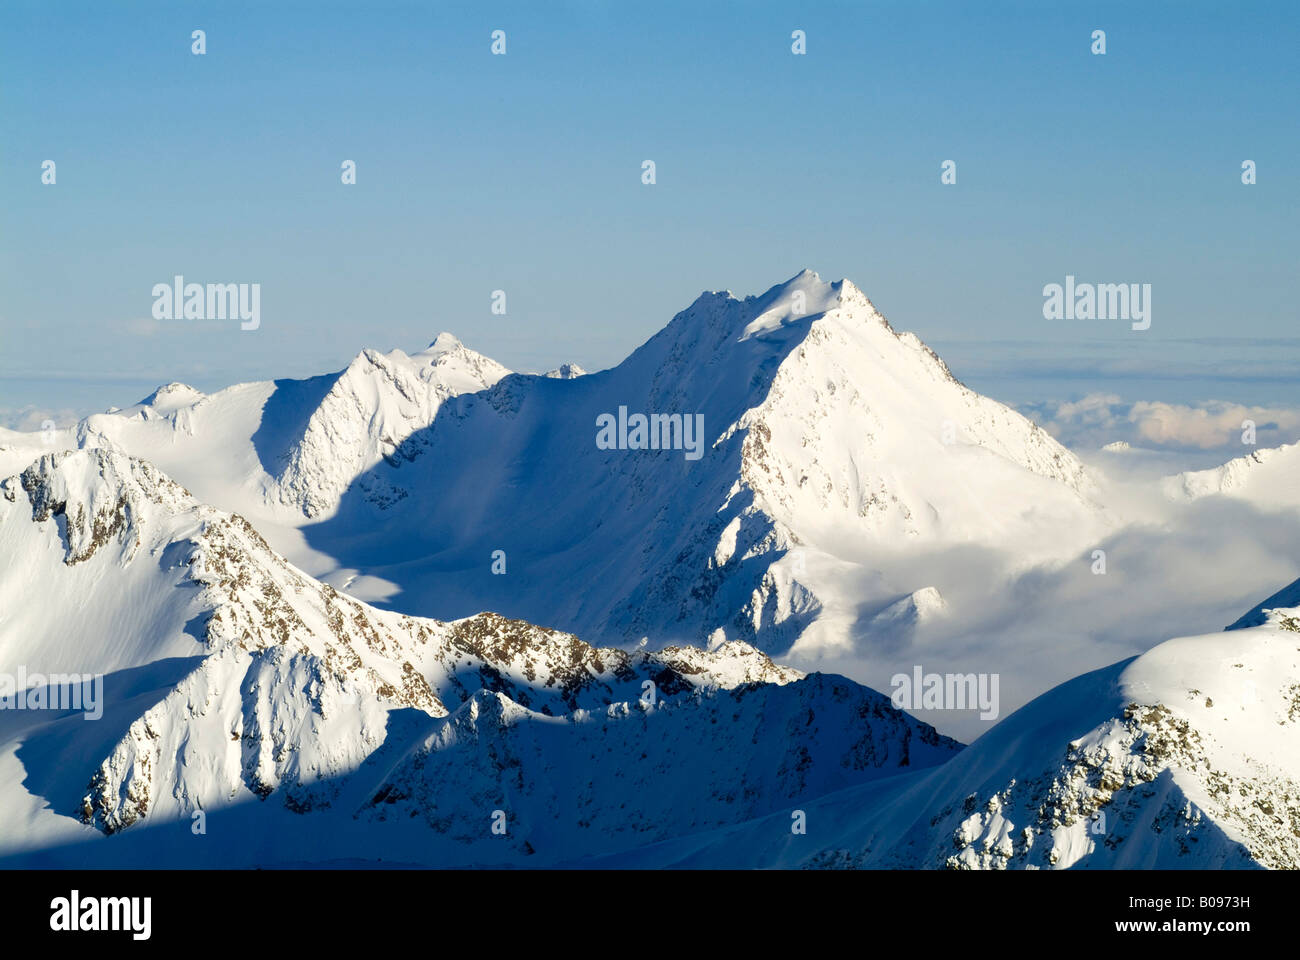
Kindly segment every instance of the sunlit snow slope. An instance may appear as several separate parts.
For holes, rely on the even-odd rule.
[[[340,374],[306,380],[242,385],[208,396],[174,384],[133,408],[94,417],[50,440],[53,446],[107,446],[156,464],[206,502],[247,517],[280,553],[336,587],[403,613],[454,619],[488,608],[608,643],[746,641],[774,654],[850,646],[862,637],[906,628],[907,618],[875,619],[885,605],[914,594],[942,606],[934,585],[914,575],[892,582],[890,554],[973,544],[993,547],[1010,567],[1071,560],[1096,542],[1108,519],[1090,499],[1091,482],[1079,460],[1022,415],[963,386],[915,335],[896,332],[856,287],[804,272],[756,297],[706,292],[616,368],[591,374],[570,367],[544,376],[515,375],[444,334],[421,354],[364,352]],[[597,417],[620,411],[704,418],[699,460],[680,450],[610,450],[597,447]],[[43,448],[36,434],[0,442],[0,468],[20,471]],[[498,550],[505,556],[506,575],[492,573]]]
[[[885,697],[842,678],[800,675],[742,643],[629,652],[591,646],[570,635],[487,612],[449,623],[378,610],[318,582],[277,555],[245,519],[202,504],[150,463],[101,447],[46,455],[0,484],[0,556],[21,558],[0,574],[0,673],[104,673],[103,716],[92,721],[68,711],[0,710],[0,853],[43,863],[232,865],[396,856],[427,863],[551,862],[580,853],[601,853],[765,813],[779,804],[946,759],[960,746],[891,706]],[[187,829],[198,813],[212,818],[214,831],[238,829],[238,842],[213,842]],[[488,829],[497,809],[510,818],[503,842]]]

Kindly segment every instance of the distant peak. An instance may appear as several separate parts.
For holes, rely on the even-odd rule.
[[[564,363],[557,368],[546,372],[543,376],[554,379],[573,379],[581,376],[586,375],[587,371],[579,365],[575,363]]]
[[[447,332],[442,332],[430,343],[428,348],[424,352],[428,354],[443,354],[454,350],[463,347],[462,343],[454,334]]]
[[[757,314],[747,325],[741,335],[742,340],[777,330],[784,326],[834,310],[842,305],[854,303],[871,307],[865,297],[847,280],[832,282],[825,281],[813,269],[805,268],[785,282],[773,287],[759,297],[752,298],[757,304]]]
[[[173,382],[159,387],[141,402],[142,404],[157,407],[169,406],[173,407],[192,404],[204,398],[204,394],[195,388],[179,382]]]
[[[829,307],[834,304],[858,302],[860,306],[869,303],[859,288],[847,279],[832,281],[825,280],[815,271],[810,268],[805,268],[788,280],[774,287],[760,298],[776,301],[793,296],[796,291],[802,291],[807,298],[819,301]]]
[[[759,298],[771,298],[789,294],[797,290],[802,290],[806,292],[829,292],[835,285],[823,280],[818,273],[810,268],[804,268],[787,280],[772,287]]]

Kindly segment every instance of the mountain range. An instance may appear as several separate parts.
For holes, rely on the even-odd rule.
[[[1120,527],[1092,470],[1025,416],[964,386],[917,336],[896,332],[856,287],[804,272],[754,298],[707,292],[615,368],[589,373],[570,363],[543,375],[516,374],[444,333],[419,353],[364,351],[337,375],[238,385],[210,394],[172,382],[139,403],[40,434],[0,433],[0,672],[104,675],[104,715],[93,724],[73,712],[0,710],[0,863],[253,866],[300,864],[1007,867],[1300,866],[1295,725],[1300,719],[1296,584],[1219,634],[1150,642],[1148,652],[1067,680],[1013,712],[965,747],[878,691],[839,674],[781,664],[845,653],[886,671],[917,661],[930,625],[976,615],[971,599],[946,596],[927,575],[955,557],[976,557],[992,578],[1063,568]],[[1215,470],[1164,479],[1160,491],[1172,503],[1228,496],[1294,512],[1293,447],[1254,453]],[[621,413],[702,418],[703,450],[606,448],[596,442],[600,418]]]

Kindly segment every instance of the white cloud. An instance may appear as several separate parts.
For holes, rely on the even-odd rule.
[[[1241,436],[1247,420],[1254,424],[1258,433],[1278,433],[1280,442],[1294,438],[1300,430],[1300,410],[1283,408],[1251,407],[1233,403],[1211,402],[1200,407],[1141,401],[1134,404],[1129,413],[1129,420],[1135,427],[1139,438],[1146,445],[1209,449],[1241,443]]]
[[[1025,410],[1066,445],[1081,448],[1096,448],[1115,441],[1125,441],[1136,447],[1155,449],[1239,451],[1245,421],[1253,421],[1255,428],[1259,446],[1274,446],[1300,439],[1300,408],[1256,406],[1213,400],[1197,404],[1182,404],[1159,401],[1126,401],[1114,394],[1096,392],[1079,400],[1052,405],[1028,405]]]
[[[16,431],[29,432],[42,430],[47,421],[52,421],[58,429],[74,426],[86,414],[69,409],[54,409],[29,405],[20,408],[0,407],[0,426]]]

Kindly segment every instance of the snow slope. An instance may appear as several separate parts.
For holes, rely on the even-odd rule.
[[[560,858],[575,850],[606,851],[690,826],[663,815],[670,798],[704,798],[696,809],[703,825],[715,825],[764,812],[779,799],[832,789],[905,767],[942,762],[959,746],[889,705],[887,699],[842,678],[805,677],[741,643],[628,652],[591,646],[568,634],[486,613],[448,623],[375,609],[309,577],[274,552],[246,520],[200,503],[151,464],[104,447],[48,454],[0,484],[0,555],[23,557],[0,577],[0,673],[105,673],[105,717],[90,724],[77,714],[0,710],[0,810],[24,828],[0,838],[0,853],[76,845],[75,855],[116,861],[122,848],[81,845],[148,830],[188,821],[198,812],[244,817],[266,803],[277,813],[250,818],[245,844],[203,850],[250,866],[259,855],[300,857],[341,819],[335,856],[364,858],[386,843],[437,864],[475,862],[483,856]],[[518,824],[509,844],[481,847],[462,842],[489,814],[465,795],[466,784],[490,782]],[[634,760],[610,766],[597,804],[577,823],[579,807],[556,803],[556,790],[582,791],[593,758],[612,751]],[[396,836],[383,822],[402,790],[421,797]],[[628,807],[644,806],[640,829],[628,834]],[[506,797],[499,790],[509,776],[528,788]],[[175,865],[190,865],[198,850],[177,851]],[[638,767],[636,791],[617,782]]]
[[[419,441],[412,436],[431,421],[447,399],[487,388],[509,373],[506,368],[464,347],[452,334],[442,333],[424,352],[409,358],[399,350],[386,355],[366,350],[339,376],[311,415],[302,433],[276,462],[277,493],[281,501],[300,507],[307,516],[314,517],[332,510],[351,484],[382,461],[395,468],[419,455]],[[386,506],[409,495],[407,489],[381,475],[362,489],[376,505]]]
[[[178,382],[163,386],[138,404],[89,417],[71,429],[29,434],[6,431],[0,437],[0,470],[7,474],[21,470],[42,453],[69,448],[109,447],[150,461],[187,486],[200,500],[272,525],[299,525],[330,509],[357,478],[388,457],[395,466],[413,454],[405,446],[415,432],[428,425],[448,398],[485,389],[510,371],[462,345],[453,335],[444,332],[420,353],[363,351],[341,372],[309,379],[239,384],[209,396]],[[374,486],[367,491],[378,505],[409,494],[401,486]]]
[[[707,292],[616,368],[587,375],[572,365],[543,376],[513,375],[445,333],[421,354],[363,352],[343,373],[306,380],[240,385],[207,397],[173,384],[137,406],[92,418],[51,440],[53,446],[106,446],[152,462],[207,502],[246,517],[285,557],[339,588],[407,614],[456,618],[487,608],[620,645],[650,635],[658,642],[704,644],[722,638],[743,640],[774,653],[854,645],[884,602],[935,586],[930,581],[890,581],[891,554],[961,545],[995,545],[1013,568],[1072,559],[1108,526],[1080,461],[1021,415],[964,387],[916,336],[897,333],[851,282],[828,283],[808,270],[756,297]],[[602,450],[596,446],[596,418],[622,407],[633,413],[702,415],[705,435],[701,459],[688,461],[683,450]],[[0,467],[18,471],[48,446],[33,434],[0,451]],[[490,573],[498,549],[508,558],[505,577]]]
[[[1019,589],[1040,587],[1114,528],[1080,462],[1022,416],[965,388],[915,336],[896,333],[856,288],[805,272],[755,298],[706,293],[615,369],[517,376],[444,334],[421,354],[364,352],[338,375],[232,387],[211,395],[170,383],[139,404],[45,434],[0,433],[0,672],[105,673],[105,717],[0,710],[0,864],[218,866],[326,863],[882,866],[928,867],[1297,866],[1297,596],[1287,587],[1216,636],[1178,639],[1051,689],[965,748],[846,678],[779,667],[769,656],[849,648],[894,670],[964,652],[982,665],[1047,660],[1061,677],[1081,670],[1063,645],[1026,650],[1005,605],[979,624],[986,588],[1029,570]],[[1285,447],[1165,481],[1167,506],[1220,495],[1265,510],[1294,511],[1293,450]],[[596,418],[620,410],[704,417],[702,451],[601,449]],[[196,814],[210,818],[212,843],[188,829]],[[790,833],[793,811],[807,815],[808,833]]]
[[[1260,449],[1211,469],[1183,473],[1163,479],[1162,487],[1167,497],[1177,500],[1192,500],[1218,495],[1247,500],[1261,509],[1300,509],[1300,443],[1278,447]]]
[[[1300,607],[1300,580],[1296,580],[1250,610],[1224,629],[1229,630],[1236,630],[1280,621],[1291,615],[1292,608]]]
[[[1073,679],[1030,702],[943,766],[829,794],[806,806],[807,835],[793,835],[789,811],[596,861],[600,866],[819,867],[893,867],[971,869],[1156,868],[1300,868],[1300,610],[1292,608],[1265,625],[1164,642],[1143,655]]]

